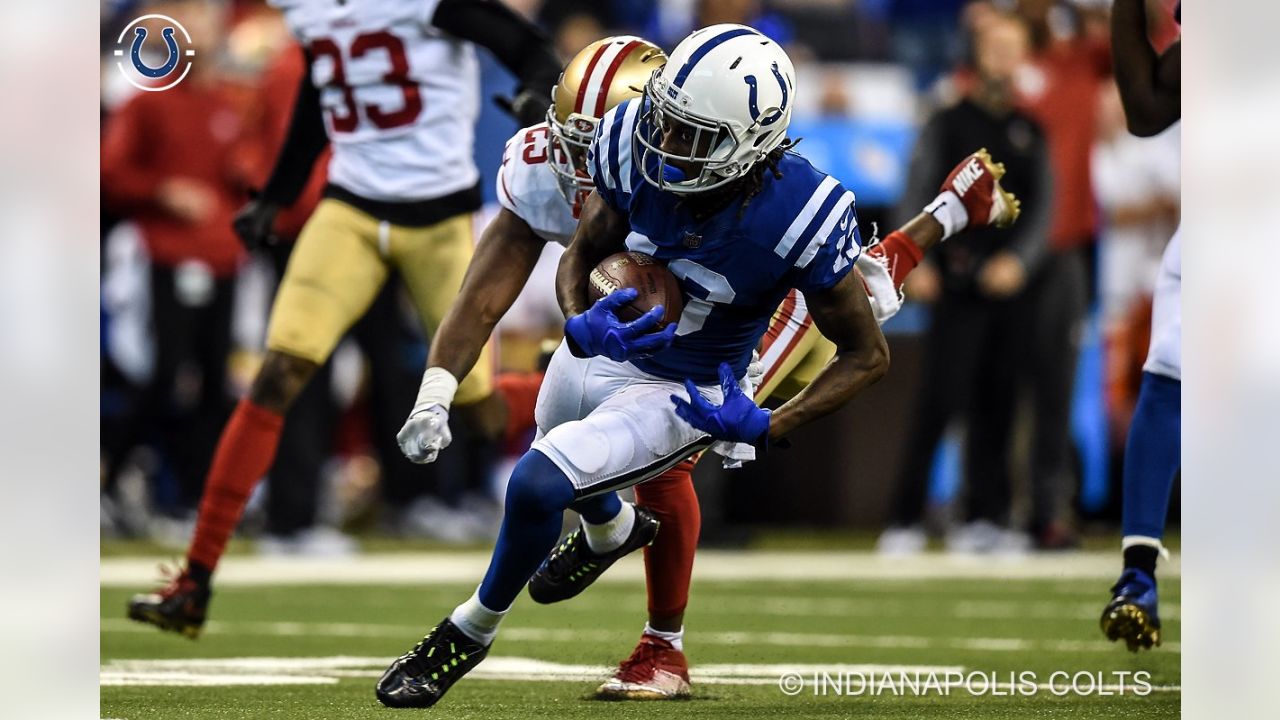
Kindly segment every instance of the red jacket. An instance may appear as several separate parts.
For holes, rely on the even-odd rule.
[[[1077,246],[1091,239],[1097,226],[1091,176],[1091,152],[1096,132],[1100,87],[1110,72],[1109,46],[1103,41],[1080,38],[1075,40],[1055,42],[1033,59],[1038,75],[1023,87],[1023,108],[1041,123],[1047,137],[1055,176],[1055,205],[1051,234],[1052,247],[1062,250]]]
[[[231,228],[232,218],[242,200],[234,180],[233,150],[241,135],[242,123],[231,89],[218,85],[206,86],[192,78],[170,90],[158,92],[140,92],[106,120],[102,142],[101,173],[103,202],[117,213],[138,223],[154,264],[171,267],[189,259],[204,261],[219,278],[236,274],[243,251]],[[157,203],[157,191],[165,180],[179,177],[203,182],[217,197],[216,208],[205,221],[193,225],[172,215]]]

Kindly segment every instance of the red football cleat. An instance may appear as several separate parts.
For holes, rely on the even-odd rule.
[[[668,700],[688,697],[691,691],[687,661],[683,653],[675,649],[669,641],[645,633],[631,656],[622,662],[612,677],[598,688],[596,698],[611,700]]]
[[[1006,171],[1003,164],[994,162],[987,150],[983,148],[965,158],[953,170],[942,185],[941,191],[953,193],[964,206],[968,216],[967,229],[991,225],[1002,228],[1011,225],[1017,218],[1020,212],[1020,201],[1011,193],[1001,187],[1000,182]],[[958,231],[965,228],[954,228]]]

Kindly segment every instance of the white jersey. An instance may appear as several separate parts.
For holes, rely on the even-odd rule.
[[[479,71],[474,45],[441,32],[429,23],[440,0],[269,0],[283,11],[287,25],[312,58],[312,81],[318,89],[333,153],[329,168],[329,181],[359,196],[378,201],[407,201],[432,199],[472,187],[480,177],[473,160],[474,126],[479,110]]]
[[[543,122],[520,130],[508,141],[496,181],[498,198],[502,206],[524,221],[537,235],[545,240],[568,246],[578,222],[572,206],[559,191],[557,177],[548,165],[550,154],[550,130],[547,123]]]

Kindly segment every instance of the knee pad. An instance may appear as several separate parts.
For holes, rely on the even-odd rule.
[[[536,450],[529,450],[515,467],[506,490],[505,507],[508,514],[528,512],[542,513],[563,511],[574,501],[574,488],[570,480],[547,456]]]

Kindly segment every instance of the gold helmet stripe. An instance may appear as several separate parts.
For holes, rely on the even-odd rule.
[[[590,102],[592,110],[589,115],[598,119],[605,114],[607,98],[615,75],[628,55],[643,44],[639,39],[633,39],[624,45],[610,43],[602,45],[592,57],[585,74],[586,81],[581,84],[575,103],[575,112],[586,114],[586,103]]]

